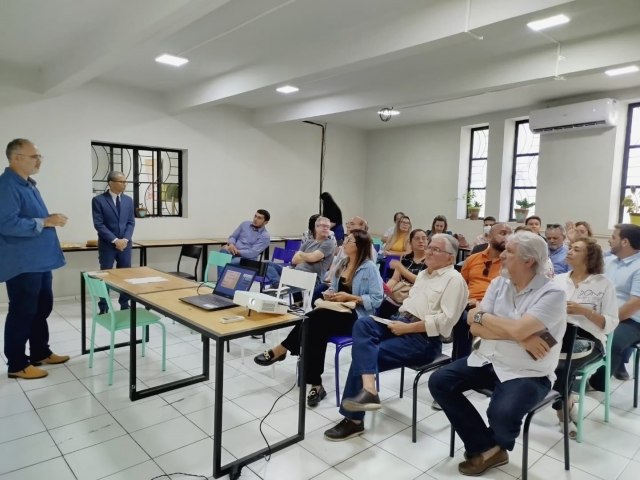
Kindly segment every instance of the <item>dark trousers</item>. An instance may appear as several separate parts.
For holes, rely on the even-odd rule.
[[[52,353],[48,346],[49,336],[47,320],[53,308],[52,273],[50,272],[23,273],[6,281],[6,285],[9,302],[8,312],[6,317],[4,341],[4,351],[8,361],[8,372],[17,372],[27,367],[31,362],[45,359]],[[30,348],[30,358],[25,353],[25,347],[28,340]]]
[[[351,335],[353,325],[357,317],[355,312],[344,313],[323,309],[310,311],[305,321],[307,324],[307,349],[304,353],[305,374],[306,384],[321,385],[328,339],[333,336],[340,335]],[[300,355],[301,325],[296,325],[281,344],[294,355]]]
[[[523,418],[531,408],[544,398],[550,390],[551,385],[548,377],[519,378],[501,382],[496,375],[491,364],[480,367],[467,367],[467,358],[462,358],[435,371],[429,378],[429,389],[433,397],[441,407],[454,428],[464,443],[467,454],[472,456],[477,455],[497,445],[504,450],[512,450],[519,434]],[[463,393],[476,388],[493,390],[487,413],[489,425],[488,427],[479,413]]]
[[[624,351],[640,341],[640,324],[631,319],[619,322],[621,323],[615,329],[612,343],[611,362],[611,372],[614,373],[620,370],[624,363]],[[603,365],[589,380],[590,385],[595,389],[603,392],[605,388],[605,368]]]
[[[397,336],[391,332],[387,325],[377,322],[370,317],[361,317],[356,322],[353,329],[352,361],[343,394],[343,399],[353,397],[363,388],[362,374],[373,374],[399,368],[403,366],[425,364],[432,361],[441,353],[442,347],[440,337],[429,337],[423,333],[416,333]],[[340,412],[343,416],[356,420],[363,420],[365,412],[349,412],[340,407]],[[392,318],[400,321],[409,322],[400,314]]]
[[[99,250],[98,250],[100,269],[112,269],[115,262],[116,268],[127,268],[131,267],[132,246],[130,241],[125,251],[118,251],[113,244],[108,244],[105,242],[99,241]],[[119,302],[121,309],[125,309],[129,308],[129,298],[127,295],[121,294],[119,298]],[[101,299],[98,304],[100,312],[103,313],[107,311],[107,304],[105,300]]]

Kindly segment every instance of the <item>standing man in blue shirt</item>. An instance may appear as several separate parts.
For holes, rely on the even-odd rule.
[[[36,367],[42,364],[60,364],[69,360],[69,356],[56,355],[49,349],[49,334],[47,320],[53,308],[52,270],[62,267],[65,262],[55,227],[63,227],[67,221],[67,216],[58,213],[50,214],[31,176],[39,172],[42,161],[42,157],[37,147],[28,139],[16,139],[7,144],[6,151],[9,164],[0,178],[0,282],[6,282],[9,306],[5,324],[4,351],[7,358],[9,378],[35,379],[48,376],[47,371]],[[27,341],[30,347],[30,358],[24,353]]]
[[[553,265],[553,273],[557,275],[558,274],[569,272],[569,267],[566,261],[566,256],[568,252],[568,248],[565,244],[566,233],[563,226],[559,224],[548,224],[545,234],[549,251],[549,257]]]
[[[98,235],[98,250],[100,269],[112,269],[115,262],[117,268],[126,268],[131,267],[132,244],[132,237],[135,226],[133,199],[123,193],[127,185],[127,180],[123,173],[111,170],[107,177],[109,189],[102,194],[95,196],[92,200],[92,211],[93,223]],[[121,294],[118,299],[122,310],[129,308],[129,297]],[[100,313],[105,313],[108,307],[105,300],[101,299],[99,303]]]
[[[624,367],[624,350],[640,341],[640,227],[632,224],[616,224],[609,242],[612,255],[606,257],[605,264],[605,274],[615,285],[619,309],[618,314],[620,322],[614,331],[611,358],[611,371],[617,378],[627,373]],[[601,367],[588,381],[595,390],[605,391],[605,368]]]
[[[252,221],[245,221],[240,224],[229,237],[227,243],[220,251],[231,254],[235,257],[233,263],[239,263],[239,258],[253,259],[257,259],[262,252],[266,249],[270,242],[270,234],[265,228],[271,218],[268,210],[260,209],[255,213]]]

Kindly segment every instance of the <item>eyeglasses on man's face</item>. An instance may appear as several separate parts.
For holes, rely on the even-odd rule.
[[[28,154],[17,153],[16,155],[30,158],[34,160],[38,160],[42,161],[43,160],[43,156],[39,154],[27,155]]]
[[[126,180],[111,180],[111,182],[115,183],[126,184],[129,182]]]
[[[427,246],[425,249],[426,251],[430,251],[434,253],[445,253],[451,255],[453,255],[452,254],[445,250],[438,247],[432,246]]]

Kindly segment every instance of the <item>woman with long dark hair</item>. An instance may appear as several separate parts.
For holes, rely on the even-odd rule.
[[[362,230],[352,230],[343,243],[346,257],[340,263],[332,280],[332,287],[323,293],[324,299],[330,302],[354,302],[355,309],[343,312],[324,308],[318,308],[310,312],[307,317],[307,348],[305,352],[305,381],[312,386],[307,397],[308,406],[315,407],[327,394],[322,385],[322,377],[327,344],[329,337],[337,335],[351,335],[352,327],[358,317],[373,314],[382,301],[383,297],[382,280],[375,264],[370,258],[372,242],[368,233]],[[301,327],[297,324],[282,343],[254,357],[254,361],[259,365],[266,366],[285,359],[288,351],[299,356],[301,341]]]
[[[322,203],[321,214],[329,219],[331,223],[331,229],[334,233],[338,247],[342,244],[344,237],[344,230],[341,210],[329,192],[323,192],[320,197]]]

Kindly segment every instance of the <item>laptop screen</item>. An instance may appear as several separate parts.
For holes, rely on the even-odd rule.
[[[235,291],[247,291],[251,288],[256,272],[236,265],[227,264],[224,269],[214,289],[214,293],[229,298],[233,298]]]

